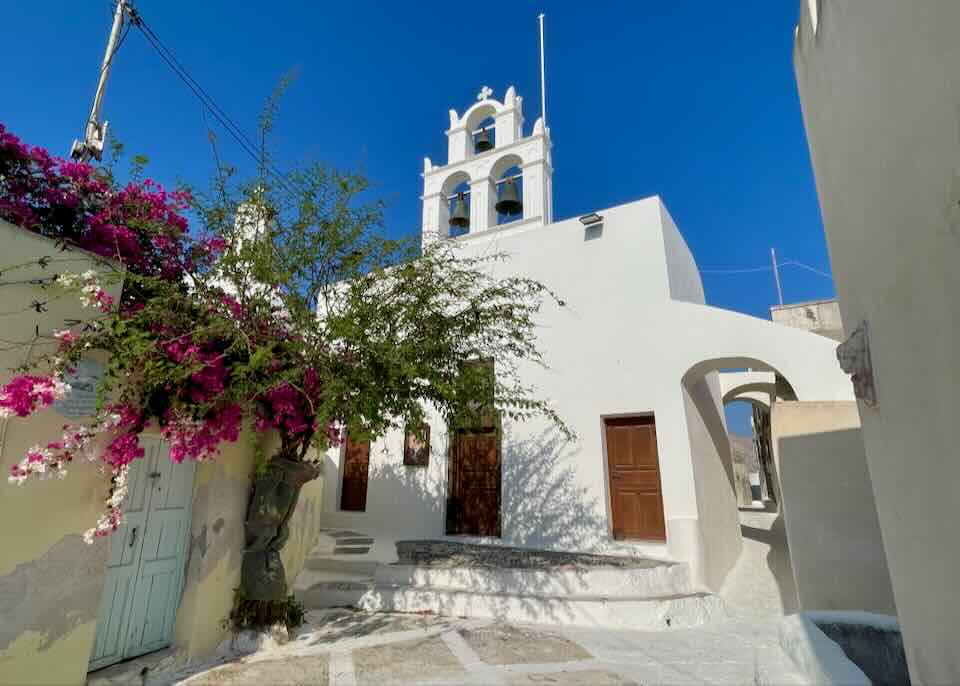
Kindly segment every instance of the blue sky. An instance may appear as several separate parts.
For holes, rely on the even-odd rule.
[[[375,192],[388,203],[387,222],[392,234],[413,233],[419,229],[422,157],[444,161],[448,108],[465,109],[483,84],[491,86],[498,98],[511,83],[523,97],[528,129],[539,114],[538,12],[546,12],[548,112],[554,143],[555,217],[565,218],[654,194],[661,195],[703,270],[732,270],[768,266],[772,246],[780,257],[830,272],[791,62],[792,35],[799,9],[799,0],[760,0],[726,3],[692,0],[613,2],[497,2],[482,4],[273,1],[269,2],[138,0],[135,4],[145,20],[232,119],[252,136],[261,106],[282,74],[297,67],[299,76],[283,102],[275,139],[282,159],[316,158],[338,167],[360,168],[375,182]],[[5,94],[0,121],[26,141],[65,155],[86,119],[112,13],[109,0],[49,0],[43,3],[7,2],[3,33]],[[103,112],[129,151],[148,155],[151,175],[160,181],[204,183],[214,170],[200,105],[135,29],[117,54]],[[703,275],[708,303],[767,318],[776,295],[770,271]],[[781,271],[787,302],[833,296],[831,280],[789,265]],[[223,155],[242,169],[252,164],[222,130],[218,132]],[[747,431],[743,407],[729,411],[734,430]]]

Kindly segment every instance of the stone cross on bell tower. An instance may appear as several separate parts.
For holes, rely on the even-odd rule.
[[[492,98],[493,91],[484,85],[477,95],[477,101],[461,115],[450,109],[450,127],[446,132],[448,140],[448,158],[446,166],[434,166],[429,158],[424,158],[422,245],[450,236],[451,204],[456,200],[458,187],[464,194],[466,211],[455,219],[455,223],[468,229],[466,236],[508,225],[545,225],[552,222],[552,173],[550,136],[541,119],[537,119],[529,136],[523,137],[522,97],[517,96],[513,86],[508,88],[502,102]],[[518,189],[517,202],[504,204],[505,196],[510,199]],[[511,209],[509,217],[498,211],[498,207]],[[482,126],[483,122],[492,118],[493,125]]]

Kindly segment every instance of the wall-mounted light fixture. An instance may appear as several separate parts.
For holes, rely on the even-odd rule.
[[[603,217],[596,213],[590,213],[579,217],[579,221],[586,227],[602,223]]]

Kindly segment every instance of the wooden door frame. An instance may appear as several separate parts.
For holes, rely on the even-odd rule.
[[[370,461],[373,453],[374,443],[372,440],[367,440],[368,445],[367,468],[367,490],[365,498],[363,510],[344,510],[342,507],[342,493],[346,467],[347,446],[348,442],[346,436],[339,446],[340,458],[338,467],[339,477],[337,481],[336,502],[336,512],[345,514],[356,515],[363,515],[367,512],[366,507],[369,499],[370,477]]]
[[[453,494],[453,487],[456,481],[455,475],[456,441],[458,433],[487,433],[484,431],[478,430],[449,428],[447,432],[448,436],[447,451],[447,475],[446,492],[443,501],[443,523],[445,536],[463,536],[477,538],[502,538],[503,524],[503,451],[502,440],[503,436],[501,419],[498,412],[491,431],[496,437],[498,467],[497,494],[497,534],[482,535],[463,533],[452,533],[448,531],[448,509],[450,500]]]
[[[668,534],[666,530],[666,500],[664,496],[662,466],[660,446],[660,433],[656,432],[657,439],[656,445],[658,469],[660,480],[660,487],[661,501],[663,505],[665,533],[664,539],[639,538],[635,539],[614,539],[614,530],[611,476],[607,443],[607,433],[606,429],[608,420],[640,418],[652,418],[654,427],[656,427],[656,413],[652,410],[643,411],[605,414],[600,415],[600,428],[604,477],[603,482],[607,532],[609,540],[628,544],[632,543],[665,546],[668,542]]]

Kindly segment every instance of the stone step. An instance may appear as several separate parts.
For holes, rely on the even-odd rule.
[[[513,593],[475,592],[439,587],[384,586],[373,583],[329,582],[296,589],[297,596],[310,610],[331,607],[352,607],[370,612],[383,611],[428,614],[469,618],[487,618],[519,623],[604,627],[608,629],[657,630],[697,626],[709,622],[727,619],[730,615],[719,596],[698,593],[655,597],[609,597],[585,594],[564,596]]]
[[[304,568],[307,570],[328,572],[332,573],[337,572],[347,575],[354,576],[373,577],[376,570],[381,563],[374,559],[359,560],[345,559],[333,559],[328,557],[310,556],[304,562]]]
[[[443,567],[395,564],[377,566],[374,576],[375,582],[380,586],[435,587],[473,592],[566,597],[582,595],[641,598],[691,594],[693,590],[687,564],[664,563],[640,568],[598,567],[555,568],[546,570],[486,567]]]

